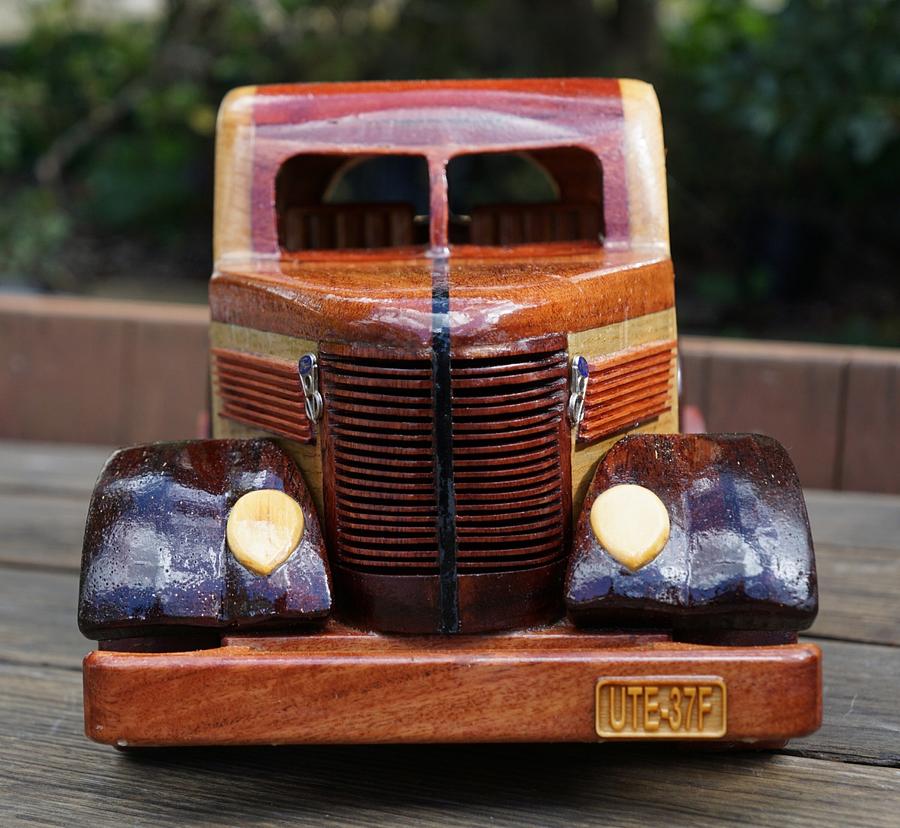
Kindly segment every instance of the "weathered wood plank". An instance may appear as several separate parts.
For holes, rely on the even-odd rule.
[[[74,573],[36,571],[3,567],[0,571],[0,659],[16,663],[54,666],[79,671],[82,657],[96,646],[80,634],[76,625],[76,613],[78,593],[78,576]]]
[[[207,409],[207,333],[209,310],[204,306],[77,299],[64,297],[0,296],[0,352],[9,356],[0,363],[0,398],[10,403],[0,408],[0,435],[6,438],[92,442],[129,443],[196,436],[200,415]]]
[[[0,494],[0,526],[4,527],[0,535],[0,564],[11,564],[29,567],[67,569],[76,573],[80,566],[81,552],[88,501],[88,496],[9,494]]]
[[[834,355],[830,349],[769,343],[723,343],[718,347],[710,347],[707,374],[708,399],[705,413],[707,429],[712,432],[750,432],[768,434],[780,441],[790,452],[804,487],[816,486],[828,489],[837,485],[836,470],[841,443],[843,399],[841,379],[845,371],[845,360]]]
[[[7,493],[68,494],[87,499],[103,465],[114,449],[109,447],[28,442],[0,441],[0,492]]]
[[[893,495],[807,490],[805,494],[811,525],[815,542],[855,548],[889,549],[900,551],[900,496]]]
[[[846,547],[819,543],[816,547],[816,553],[820,598],[820,613],[808,634],[817,637],[844,639],[900,646],[900,551]]]
[[[900,652],[897,648],[845,642],[818,640],[823,653],[823,724],[819,731],[809,736],[789,742],[787,752],[815,757],[898,766],[900,762],[900,717],[895,698],[900,666]]]
[[[900,361],[896,350],[854,349],[854,357],[848,367],[843,451],[840,467],[840,488],[853,490],[887,492],[900,492],[900,371]]]
[[[5,402],[0,408],[0,433],[6,438],[57,440],[76,439],[83,442],[120,441],[125,435],[123,386],[126,380],[127,322],[112,318],[99,325],[94,318],[42,313],[39,308],[32,313],[22,312],[6,299],[0,305],[0,353],[5,354],[0,366],[0,398]]]
[[[715,755],[656,746],[628,747],[614,745],[306,748],[148,751],[123,755],[88,742],[81,732],[80,676],[61,670],[0,666],[0,786],[6,821],[95,825],[199,823],[273,825],[330,823],[340,825],[535,825],[611,824],[633,826],[690,822],[696,827],[730,822],[770,826],[838,824],[894,825],[900,802],[900,770],[769,754]]]
[[[817,642],[823,649],[825,690],[824,725],[818,733],[792,744],[792,749],[807,753],[864,762],[893,763],[900,761],[900,713],[894,702],[892,689],[900,672],[900,648],[855,644],[823,640]],[[77,581],[75,575],[8,569],[3,569],[0,584],[0,660],[27,665],[51,665],[78,671],[83,655],[93,647],[77,630],[75,624]]]

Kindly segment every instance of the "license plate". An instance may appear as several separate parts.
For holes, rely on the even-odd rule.
[[[661,738],[690,739],[711,739],[724,737],[727,727],[727,696],[725,681],[717,677],[618,677],[599,680],[596,686],[596,732],[599,737],[607,739],[657,739]]]

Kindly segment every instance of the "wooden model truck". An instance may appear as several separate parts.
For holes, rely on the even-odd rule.
[[[117,451],[100,475],[87,519],[79,610],[80,630],[101,644],[84,663],[86,732],[94,740],[124,746],[231,744],[675,739],[761,746],[817,729],[821,715],[820,652],[796,639],[818,611],[815,566],[805,506],[795,470],[781,445],[759,435],[678,435],[674,285],[669,248],[663,141],[657,99],[648,84],[628,80],[552,79],[268,86],[235,90],[225,100],[219,117],[215,201],[215,268],[210,287],[213,440],[138,446]],[[483,178],[510,163],[524,163],[547,183],[548,197],[499,201]]]

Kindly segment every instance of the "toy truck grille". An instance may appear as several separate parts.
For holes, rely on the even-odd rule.
[[[460,572],[507,571],[545,565],[563,559],[567,508],[564,497],[563,440],[567,361],[563,347],[548,350],[544,350],[484,357],[463,356],[452,360],[452,460],[455,477],[457,565]],[[325,402],[326,499],[333,503],[332,544],[339,564],[359,570],[394,575],[436,574],[439,568],[433,432],[432,367],[428,354],[373,356],[348,349],[320,352],[321,379]]]

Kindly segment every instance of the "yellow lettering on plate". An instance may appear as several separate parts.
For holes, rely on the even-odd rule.
[[[718,677],[657,677],[603,677],[597,681],[595,700],[596,730],[598,737],[606,739],[717,739],[725,736],[727,729],[727,692],[724,680]]]

